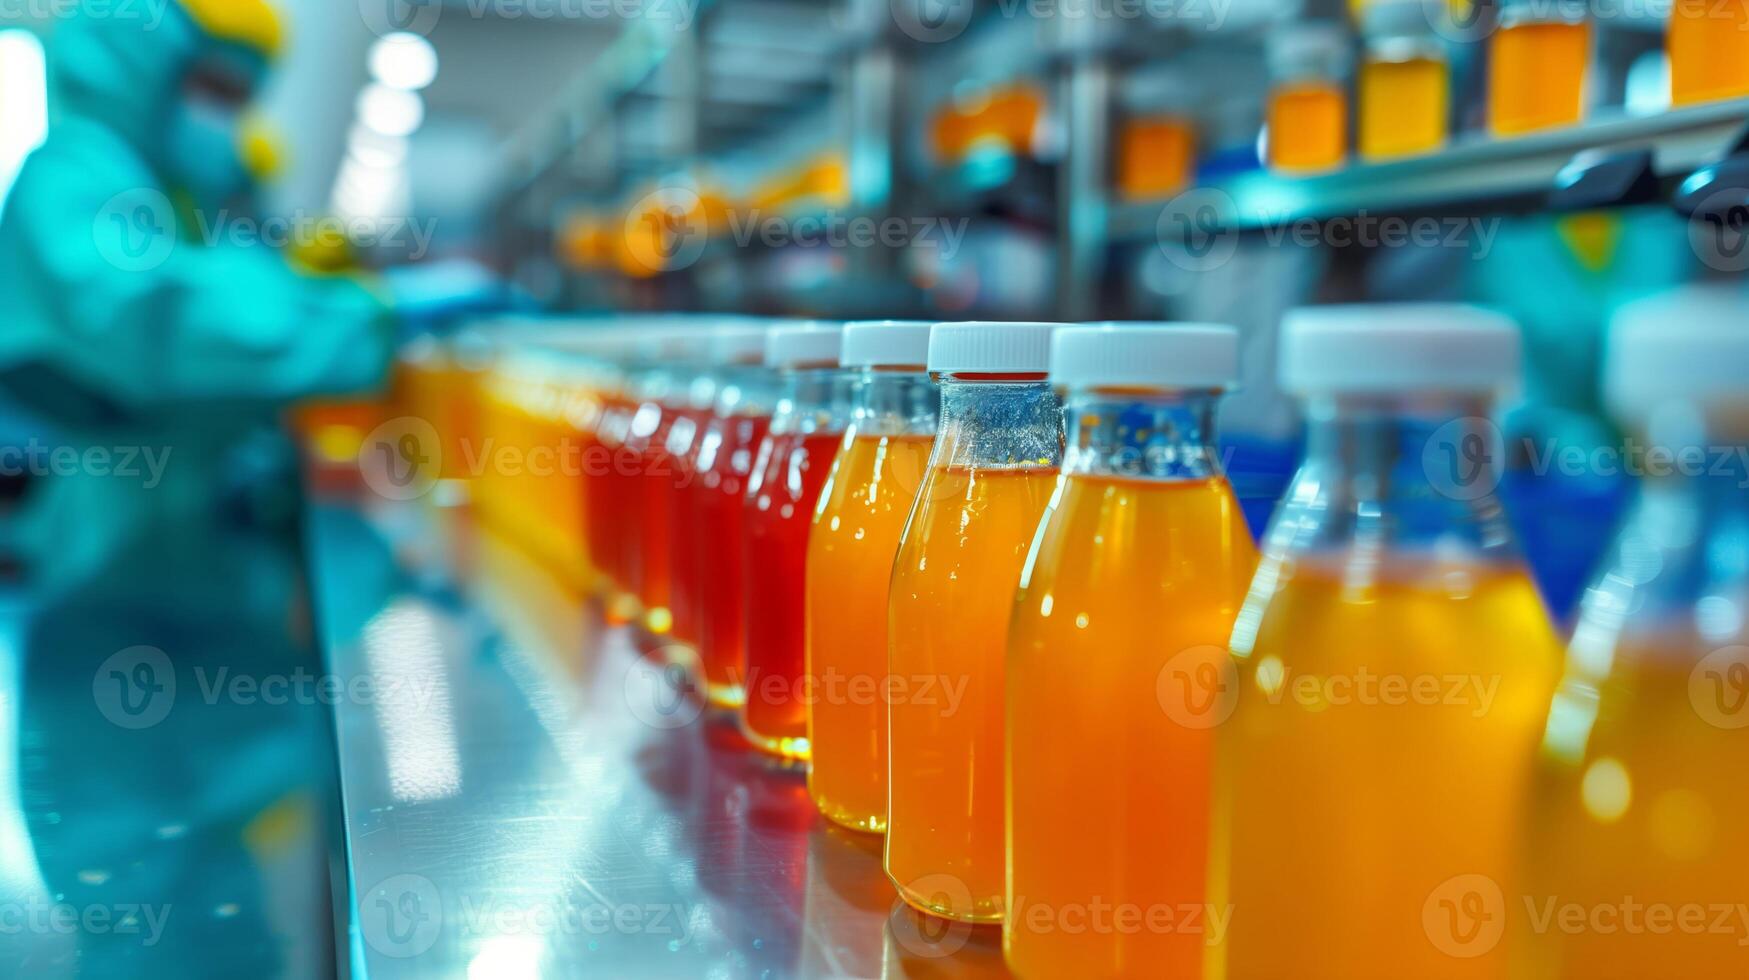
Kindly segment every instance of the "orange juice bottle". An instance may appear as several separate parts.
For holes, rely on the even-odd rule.
[[[1346,30],[1333,22],[1303,21],[1282,25],[1268,38],[1268,61],[1271,83],[1266,112],[1268,166],[1285,172],[1315,172],[1335,169],[1346,160],[1348,153],[1348,76],[1352,63],[1351,42]]]
[[[1500,7],[1498,27],[1491,41],[1488,84],[1488,124],[1491,134],[1507,136],[1578,124],[1584,113],[1593,35],[1582,3],[1571,0],[1508,0]]]
[[[848,383],[839,367],[843,331],[840,325],[811,324],[773,328],[768,338],[767,365],[780,373],[784,389],[748,479],[743,525],[744,622],[742,731],[751,743],[769,753],[790,759],[808,760],[807,713],[810,685],[805,666],[805,567],[811,522],[849,418]]]
[[[1427,305],[1313,308],[1289,313],[1282,341],[1283,386],[1306,399],[1308,455],[1266,534],[1259,568],[1234,630],[1230,663],[1169,678],[1167,697],[1211,710],[1219,725],[1210,906],[1233,914],[1210,968],[1216,977],[1398,978],[1493,978],[1506,976],[1509,927],[1535,754],[1558,673],[1558,646],[1540,598],[1519,558],[1495,491],[1501,448],[1489,415],[1492,392],[1516,376],[1520,338],[1512,321],[1474,307]]]
[[[1020,977],[1199,976],[1208,944],[1224,920],[1205,910],[1213,730],[1159,696],[1163,677],[1220,659],[1256,562],[1251,536],[1218,460],[1212,425],[1218,394],[1237,378],[1237,332],[1227,326],[1124,325],[1064,328],[1055,335],[1051,378],[1067,395],[1068,448],[1061,480],[1023,573],[1010,627],[1007,670],[1007,793],[1008,877],[1003,938],[1008,966]]]
[[[856,376],[851,422],[814,516],[807,559],[807,674],[816,688],[808,706],[808,737],[811,753],[809,792],[822,813],[837,824],[856,830],[881,833],[886,828],[887,764],[888,589],[899,542],[924,473],[937,428],[940,394],[926,372],[929,323],[852,323],[845,328],[843,367]]]
[[[1447,139],[1450,96],[1450,65],[1441,39],[1435,34],[1424,0],[1369,0],[1362,15],[1365,48],[1357,84],[1358,150],[1363,159],[1380,160],[1425,153],[1441,148]]]
[[[1749,95],[1749,7],[1736,3],[1722,4],[1714,0],[1673,0],[1666,39],[1666,50],[1670,68],[1671,102],[1678,106]]]
[[[889,791],[885,870],[907,903],[928,914],[969,922],[1000,922],[1005,888],[1003,785],[1005,658],[1007,626],[1021,569],[1055,482],[1062,455],[1062,410],[1047,380],[1051,324],[1034,323],[939,324],[932,332],[928,368],[941,384],[942,425],[894,566],[889,605]]]
[[[1749,625],[1749,335],[1743,331],[1741,294],[1693,288],[1631,304],[1617,313],[1609,347],[1606,389],[1633,436],[1646,453],[1621,457],[1643,477],[1642,492],[1607,569],[1585,598],[1543,745],[1526,915],[1533,916],[1531,975],[1554,978],[1739,976],[1749,972],[1749,840],[1741,831],[1749,813]]]

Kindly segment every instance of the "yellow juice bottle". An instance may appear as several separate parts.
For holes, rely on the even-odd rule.
[[[1488,82],[1488,128],[1496,136],[1509,136],[1578,124],[1583,119],[1593,34],[1581,6],[1568,3],[1521,0],[1504,4],[1499,15],[1499,25],[1491,41]]]
[[[1333,23],[1306,21],[1282,25],[1269,36],[1268,57],[1271,81],[1266,110],[1268,166],[1285,172],[1315,172],[1335,169],[1347,159],[1349,139],[1348,76],[1351,64],[1350,40],[1345,30]]]
[[[1749,839],[1739,830],[1749,818],[1749,658],[1749,493],[1749,336],[1742,332],[1741,299],[1731,293],[1689,290],[1636,303],[1617,313],[1610,345],[1607,387],[1615,407],[1646,452],[1639,500],[1604,571],[1585,598],[1543,745],[1524,914],[1531,920],[1527,969],[1549,978],[1724,977],[1749,973]]]
[[[1007,964],[1019,977],[1199,976],[1208,944],[1219,937],[1226,916],[1210,915],[1205,898],[1214,731],[1203,719],[1160,697],[1176,672],[1219,663],[1255,564],[1255,550],[1236,499],[1220,468],[1212,423],[1218,392],[1237,377],[1237,332],[1223,326],[1129,325],[1065,328],[1057,333],[1051,377],[1067,393],[1068,449],[1061,481],[1021,579],[1009,635],[1007,788],[1008,882],[1003,933]]]
[[[1450,68],[1442,41],[1435,33],[1423,0],[1370,0],[1361,16],[1366,43],[1357,82],[1358,150],[1362,159],[1381,160],[1432,152],[1447,142],[1450,91]]]
[[[1673,0],[1666,38],[1666,51],[1670,67],[1671,102],[1678,106],[1749,95],[1749,6],[1736,3],[1721,4],[1716,0]]]
[[[1501,453],[1488,418],[1492,390],[1510,383],[1517,371],[1519,335],[1511,321],[1471,307],[1412,305],[1314,308],[1289,314],[1282,347],[1283,386],[1306,398],[1308,457],[1271,525],[1255,579],[1233,633],[1231,671],[1192,679],[1188,693],[1220,701],[1211,905],[1232,910],[1231,928],[1217,946],[1210,972],[1224,978],[1504,978],[1534,756],[1558,673],[1557,642],[1538,594],[1516,555],[1495,491]]]
[[[925,913],[968,922],[1000,922],[1005,887],[1004,794],[1004,680],[1008,621],[1021,568],[1056,480],[1062,449],[1061,406],[1046,379],[1052,325],[1035,323],[939,324],[932,333],[928,367],[942,385],[942,425],[894,566],[889,608],[890,731],[888,825],[884,867],[905,901]]]
[[[859,831],[884,832],[887,823],[888,591],[899,543],[928,462],[938,422],[939,392],[926,372],[929,323],[852,323],[845,329],[843,367],[857,373],[854,414],[813,518],[806,569],[807,616],[806,637],[807,674],[816,686],[808,707],[808,738],[811,749],[809,792],[823,814],[837,824]]]

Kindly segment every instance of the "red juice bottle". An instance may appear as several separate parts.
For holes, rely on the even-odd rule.
[[[807,759],[805,665],[805,561],[813,513],[847,425],[849,384],[839,367],[842,327],[809,325],[773,329],[767,347],[767,365],[780,372],[784,390],[755,463],[746,496],[744,550],[745,568],[745,702],[742,714],[743,731],[754,745],[777,756]]]

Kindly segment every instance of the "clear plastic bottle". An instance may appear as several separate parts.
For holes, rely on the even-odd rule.
[[[713,358],[723,365],[714,413],[703,434],[693,467],[697,475],[693,488],[699,524],[697,559],[704,587],[699,591],[698,652],[708,702],[720,708],[737,708],[744,703],[746,585],[743,553],[746,515],[746,488],[781,394],[776,374],[764,364],[768,329],[753,336],[722,334],[713,343]]]
[[[1450,98],[1450,67],[1445,47],[1433,28],[1425,0],[1371,0],[1363,7],[1362,28],[1365,43],[1358,81],[1358,149],[1362,159],[1381,160],[1432,152],[1447,141]]]
[[[702,542],[707,532],[704,517],[701,459],[721,392],[750,361],[762,363],[767,328],[752,322],[725,322],[714,328],[705,340],[706,355],[703,368],[689,386],[685,408],[670,428],[666,444],[669,457],[674,461],[675,484],[668,501],[670,542],[669,609],[672,620],[670,635],[675,642],[696,652],[701,644],[704,597],[717,581],[705,573]]]
[[[808,756],[806,704],[809,694],[805,665],[805,568],[811,519],[849,419],[849,382],[839,366],[843,330],[838,324],[776,327],[768,338],[767,365],[780,373],[784,391],[757,456],[748,485],[744,521],[745,658],[743,732],[754,745],[771,754],[804,761]]]
[[[1743,975],[1749,968],[1749,926],[1740,917],[1749,904],[1749,840],[1741,830],[1749,818],[1749,599],[1749,344],[1741,290],[1693,288],[1631,304],[1617,313],[1609,346],[1606,391],[1629,430],[1621,452],[1601,465],[1624,466],[1642,477],[1640,497],[1600,577],[1586,595],[1544,741],[1528,900],[1538,910],[1553,902],[1584,910],[1583,922],[1619,922],[1619,929],[1537,930],[1531,975],[1554,978]]]
[[[704,370],[708,336],[699,321],[679,318],[656,327],[641,338],[642,356],[647,367],[634,391],[639,404],[630,421],[624,447],[635,461],[635,474],[627,486],[627,505],[637,529],[627,553],[627,591],[636,597],[643,627],[655,635],[667,634],[672,622],[669,609],[671,542],[671,499],[683,483],[667,444],[675,423],[689,415],[692,384]]]
[[[888,828],[885,869],[906,902],[929,914],[971,922],[1000,922],[1005,888],[1004,791],[1005,671],[1007,628],[1021,568],[1056,481],[1064,447],[1060,403],[1047,379],[1051,323],[938,324],[932,332],[928,367],[943,391],[941,428],[894,566],[889,613],[891,683]]]
[[[1353,60],[1351,39],[1342,24],[1317,21],[1296,21],[1280,25],[1268,36],[1268,60],[1270,87],[1267,105],[1267,164],[1273,169],[1288,172],[1320,172],[1337,168],[1347,159],[1349,136],[1348,80]]]
[[[1211,728],[1163,710],[1158,691],[1161,676],[1221,657],[1255,566],[1255,549],[1235,496],[1221,469],[1213,422],[1219,394],[1238,377],[1237,332],[1230,327],[1182,324],[1062,328],[1055,337],[1051,379],[1067,394],[1068,449],[1060,482],[1023,573],[1010,627],[1007,669],[1007,820],[1009,877],[1003,938],[1008,965],[1022,977],[1199,976],[1211,931],[1207,917],[1182,914],[1205,904],[1213,740]],[[1081,918],[1090,921],[1102,905],[1138,928],[1072,928]]]
[[[927,323],[852,323],[845,328],[843,367],[855,375],[854,413],[814,517],[807,566],[807,672],[816,687],[808,708],[808,736],[811,752],[809,790],[821,813],[845,828],[882,833],[887,824],[887,705],[889,585],[901,537],[924,475],[939,421],[940,392],[925,370],[931,325]]]
[[[1559,671],[1558,644],[1544,606],[1518,553],[1495,491],[1502,450],[1490,416],[1493,394],[1517,377],[1520,341],[1516,325],[1497,314],[1462,306],[1315,307],[1289,313],[1282,340],[1282,385],[1306,399],[1308,455],[1266,533],[1258,571],[1234,629],[1230,671],[1192,673],[1179,695],[1229,716],[1218,726],[1213,908],[1236,910],[1217,959],[1219,977],[1503,977],[1507,945],[1501,941],[1523,836],[1535,754]]]
[[[1509,136],[1578,124],[1583,119],[1592,51],[1592,32],[1584,0],[1506,0],[1500,5],[1498,27],[1491,41],[1488,83],[1488,129],[1496,136]]]

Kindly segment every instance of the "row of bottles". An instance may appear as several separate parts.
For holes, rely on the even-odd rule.
[[[1495,489],[1504,452],[1492,400],[1518,376],[1519,331],[1501,316],[1461,306],[1318,307],[1292,312],[1283,326],[1281,381],[1305,406],[1308,456],[1256,550],[1224,474],[1214,423],[1220,396],[1238,377],[1236,332],[1223,326],[728,322],[709,328],[603,331],[565,345],[592,363],[585,439],[614,460],[581,480],[586,555],[618,592],[617,611],[688,652],[701,688],[764,752],[809,765],[809,792],[829,820],[885,837],[885,868],[906,903],[949,921],[1001,923],[1008,963],[1020,976],[1427,977],[1725,975],[1749,965],[1749,928],[1711,928],[1749,899],[1749,856],[1729,826],[1749,812],[1734,770],[1749,754],[1749,466],[1749,346],[1736,297],[1698,289],[1625,308],[1613,329],[1608,390],[1637,441],[1708,465],[1651,467],[1639,509],[1585,607],[1566,654],[1517,552]],[[1669,928],[1599,928],[1600,915],[1623,907],[1668,910]]]

